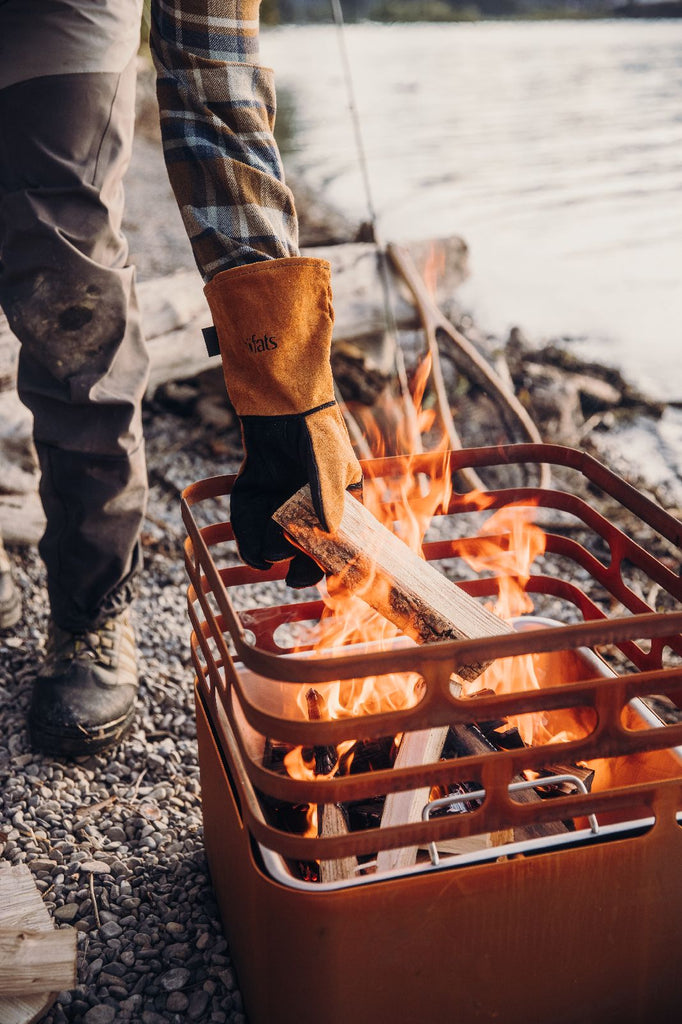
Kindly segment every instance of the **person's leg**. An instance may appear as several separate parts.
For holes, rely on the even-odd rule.
[[[148,362],[135,299],[133,269],[127,265],[127,245],[121,233],[123,198],[122,179],[130,157],[134,119],[135,60],[117,71],[58,74],[21,81],[0,90],[0,302],[21,345],[18,392],[34,416],[34,435],[42,472],[41,495],[48,523],[39,549],[46,565],[52,624],[45,665],[35,690],[30,722],[35,745],[60,752],[77,753],[106,746],[118,739],[132,718],[137,681],[132,636],[127,614],[139,565],[139,532],[145,507],[147,485],[141,422],[141,401],[146,385]]]
[[[22,344],[18,376],[18,394],[34,415],[34,436],[42,473],[41,493],[48,524],[39,548],[46,565],[52,617],[61,628],[74,631],[96,625],[130,602],[132,578],[138,563],[138,536],[145,505],[146,481],[140,407],[146,383],[148,358],[139,323],[132,268],[126,265],[127,247],[121,232],[122,177],[129,158],[134,104],[135,64],[120,75],[64,75],[34,79],[0,91],[0,232],[1,244],[0,299],[10,325]]]

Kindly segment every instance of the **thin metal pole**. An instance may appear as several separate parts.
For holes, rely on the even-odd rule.
[[[375,242],[379,245],[376,210],[374,204],[368,165],[353,82],[353,76],[346,44],[344,16],[340,0],[330,0],[334,20],[338,30],[339,45],[349,106],[354,132],[358,158],[363,181],[369,217]]]
[[[393,341],[395,366],[406,418],[411,438],[412,452],[422,451],[422,442],[416,412],[410,391],[403,352],[398,342],[397,326],[394,308],[387,251],[380,238],[377,216],[373,198],[369,169],[355,93],[352,71],[346,44],[345,25],[341,0],[330,0],[334,21],[338,30],[339,45],[348,100],[354,132],[357,153],[365,194],[373,241],[376,245],[387,330]]]

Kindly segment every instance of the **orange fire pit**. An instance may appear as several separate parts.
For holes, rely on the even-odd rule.
[[[652,709],[651,694],[678,699],[682,688],[682,585],[673,559],[682,539],[681,524],[592,458],[560,446],[520,445],[449,453],[450,471],[552,464],[564,489],[514,488],[487,491],[486,507],[535,506],[547,533],[542,566],[524,582],[536,614],[517,620],[515,633],[480,640],[448,641],[419,646],[402,637],[317,651],[294,637],[323,614],[322,600],[297,602],[280,582],[281,603],[262,607],[253,586],[283,580],[281,566],[265,576],[238,563],[226,510],[233,477],[195,483],[183,495],[198,730],[206,845],[210,868],[251,1024],[394,1021],[399,1024],[487,1021],[587,1024],[678,1021],[681,990],[678,949],[682,935],[682,723],[666,724]],[[313,751],[349,748],[439,727],[469,728],[471,723],[528,722],[549,726],[546,739],[406,767],[288,774],[272,757],[273,750],[301,750],[309,767]],[[306,715],[300,693],[392,673],[418,678],[415,699],[406,706],[325,720]],[[361,828],[318,835],[325,807],[381,806],[387,793],[427,791],[421,818],[381,827],[380,815]],[[438,538],[424,545],[424,556],[449,573],[475,541],[468,528],[481,499],[454,493],[439,518]],[[487,688],[466,697],[453,682],[461,665],[492,661],[501,678],[519,657],[533,661],[536,682],[513,693]],[[411,866],[380,870],[380,851],[410,847],[420,851]],[[386,480],[405,472],[404,458],[368,462],[367,473]],[[479,576],[460,581],[466,592],[483,601],[495,595],[495,580]],[[434,455],[410,460],[422,483],[434,476]],[[612,503],[608,521],[580,494],[595,491]],[[345,863],[345,875],[326,882],[319,865]],[[595,771],[590,792],[577,765]],[[630,536],[614,520],[628,521]],[[520,801],[530,787],[533,802]]]

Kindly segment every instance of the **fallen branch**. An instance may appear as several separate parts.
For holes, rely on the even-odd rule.
[[[200,328],[210,325],[210,315],[203,293],[203,285],[198,272],[189,271],[139,283],[138,290],[142,327],[150,350],[151,362],[148,396],[163,382],[190,377],[219,362],[219,357],[208,358]],[[335,311],[334,341],[357,338],[386,330],[386,304],[380,260],[384,258],[375,243],[349,243],[302,249],[303,255],[326,259],[331,263]],[[441,303],[450,299],[455,289],[468,275],[468,251],[465,242],[456,235],[435,242],[444,255],[443,270],[438,279],[435,299]],[[4,317],[0,314],[0,392],[15,387],[19,345]],[[393,271],[389,269],[393,287],[391,313],[392,325],[400,329],[418,327],[419,319],[412,299]],[[432,241],[411,242],[407,248],[417,266],[423,266]]]

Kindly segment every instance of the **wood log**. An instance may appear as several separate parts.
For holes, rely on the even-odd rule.
[[[445,726],[405,734],[402,738],[394,764],[395,769],[433,763],[440,758],[449,729]],[[427,786],[416,790],[406,790],[388,794],[385,801],[381,824],[381,828],[418,821],[421,817],[423,808],[428,801],[431,787]],[[410,867],[417,859],[418,847],[402,847],[378,851],[377,859],[377,871],[381,872],[392,869]]]
[[[295,545],[315,559],[324,570],[336,578],[329,583],[352,592],[418,642],[495,636],[512,632],[512,627],[480,604],[415,553],[378,521],[360,502],[346,493],[341,524],[335,535],[323,531],[312,504],[310,489],[306,485],[285,503],[273,516]],[[458,675],[469,680],[477,678],[489,662],[480,662],[458,667]]]
[[[319,861],[320,882],[344,881],[354,877],[359,862],[354,856]],[[329,837],[347,833],[348,827],[342,807],[337,804],[323,805],[323,812],[319,820],[318,833],[321,837]]]
[[[468,756],[493,753],[496,748],[474,724],[458,724],[450,728],[446,750],[456,756]],[[513,839],[517,841],[565,833],[569,830],[560,820],[555,822],[543,822],[532,825],[513,828]],[[520,803],[528,803],[537,802],[542,799],[533,788],[518,790],[513,793],[512,799]],[[520,776],[516,776],[512,781],[517,782],[525,780]],[[493,845],[501,845],[498,841]],[[537,784],[542,784],[540,779]],[[508,840],[512,838],[510,833]]]
[[[411,294],[374,243],[363,242],[302,249],[304,255],[328,259],[332,266],[335,312],[334,345],[353,341],[374,346],[373,335],[385,335],[387,326],[400,329],[418,327],[419,319]],[[201,329],[210,324],[210,315],[203,293],[203,284],[197,271],[188,271],[139,283],[138,288],[142,325],[150,353],[150,370],[146,396],[151,399],[160,385],[192,376],[220,363],[219,357],[207,357]],[[6,442],[10,438],[29,452],[32,448],[32,418],[20,403],[15,391],[19,344],[0,312],[0,478],[4,483],[0,491],[11,496],[9,501],[0,498],[0,529],[9,543],[35,544],[44,530],[44,518],[37,498],[38,474],[18,450],[9,451]],[[445,305],[468,273],[468,249],[462,239],[455,236],[443,239],[409,243],[410,258],[422,269],[430,251],[436,244],[444,259],[436,286],[436,299]],[[18,494],[30,512],[25,521],[14,513]],[[394,339],[382,347],[390,365],[396,344]],[[387,298],[385,284],[388,277],[390,292]]]
[[[53,1002],[58,991],[74,987],[76,980],[76,930],[62,928],[57,932],[28,867],[24,864],[15,866],[0,865],[0,928],[5,932],[44,932],[69,937],[71,946],[70,959],[70,974],[64,983],[49,989],[35,989],[28,994],[18,995],[0,994],[0,1021],[4,1024],[31,1024],[41,1018]],[[4,958],[0,953],[0,969],[4,968]]]
[[[317,809],[318,813],[318,836],[329,837],[346,833],[348,829],[346,818],[341,806],[337,804],[319,804]],[[319,861],[319,874],[321,883],[345,880],[354,877],[358,862],[353,856]],[[338,763],[336,747],[314,747],[315,771],[317,775],[327,776],[334,772]],[[308,719],[318,721],[326,717],[326,710],[322,696],[313,687],[306,692],[306,700]]]
[[[8,929],[0,929],[0,995],[29,995],[35,991],[46,992],[67,990],[75,985],[75,932],[55,929],[39,931]]]
[[[203,284],[198,272],[189,271],[139,283],[138,293],[143,331],[148,342],[151,360],[148,396],[163,382],[192,376],[219,362],[218,356],[211,359],[207,356],[200,328],[210,324],[210,315],[203,293]],[[350,243],[301,250],[303,255],[326,259],[331,263],[335,313],[334,339],[339,340],[355,339],[385,330],[387,325],[386,301],[381,262],[384,258],[374,243]],[[407,247],[417,267],[423,267],[429,249],[435,244],[445,256],[436,287],[437,302],[446,303],[468,274],[468,251],[465,241],[455,236],[442,239],[411,242]],[[389,269],[391,285],[390,314],[392,325],[400,329],[419,326],[419,318],[411,297],[397,275]],[[0,316],[0,392],[15,387],[19,345],[4,317]]]

